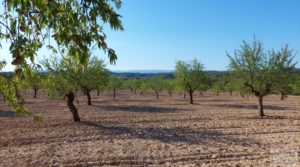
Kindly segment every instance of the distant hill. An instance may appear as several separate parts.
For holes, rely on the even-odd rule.
[[[112,71],[111,73],[114,75],[119,77],[123,79],[127,79],[142,78],[147,78],[159,76],[163,76],[169,79],[174,78],[174,71],[172,70],[131,70],[129,71]],[[227,71],[207,71],[210,76],[219,76],[223,75],[227,73]]]

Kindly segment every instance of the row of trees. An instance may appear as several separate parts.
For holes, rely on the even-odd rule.
[[[217,95],[222,92],[228,92],[231,96],[233,92],[239,92],[241,96],[249,95],[256,96],[258,100],[259,115],[264,117],[263,108],[263,97],[271,93],[280,94],[282,99],[289,93],[299,94],[300,77],[296,78],[292,52],[287,46],[278,51],[272,50],[266,53],[261,45],[263,44],[255,40],[251,43],[243,42],[241,49],[236,51],[233,56],[227,55],[230,59],[229,73],[222,76],[211,77],[206,72],[203,65],[199,60],[195,59],[191,61],[178,61],[176,62],[174,79],[165,79],[164,77],[142,78],[123,80],[115,76],[110,75],[103,61],[95,57],[91,57],[89,53],[80,63],[69,56],[64,56],[65,50],[60,50],[61,57],[51,57],[44,60],[41,63],[47,72],[41,75],[37,71],[28,73],[21,82],[16,82],[16,77],[1,77],[1,83],[9,83],[0,85],[0,92],[4,97],[5,100],[13,100],[15,99],[6,97],[7,91],[15,91],[17,97],[20,97],[19,92],[15,83],[20,83],[25,91],[29,88],[33,89],[35,99],[39,89],[47,89],[48,95],[64,97],[73,115],[74,121],[80,121],[77,109],[74,104],[74,100],[78,92],[82,92],[87,98],[88,105],[92,105],[91,95],[91,91],[97,91],[98,96],[101,91],[108,90],[112,91],[114,99],[116,98],[116,90],[123,88],[130,89],[131,93],[138,93],[142,96],[148,90],[154,91],[158,100],[160,95],[163,90],[167,91],[170,96],[176,91],[185,96],[189,94],[189,100],[192,105],[194,101],[193,97],[196,90],[201,94],[209,89],[213,90]],[[1,69],[5,64],[3,60],[0,65]],[[10,85],[9,88],[5,85]]]

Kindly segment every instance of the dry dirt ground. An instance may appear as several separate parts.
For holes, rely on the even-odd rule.
[[[195,105],[190,105],[182,96],[176,95],[171,98],[165,94],[161,96],[159,100],[155,100],[155,95],[149,92],[144,96],[130,95],[125,90],[117,95],[117,101],[113,101],[111,93],[106,93],[99,96],[93,95],[93,106],[87,106],[84,95],[77,99],[76,106],[78,107],[82,122],[78,123],[72,122],[71,115],[63,99],[50,99],[41,96],[39,91],[38,99],[29,98],[33,95],[27,92],[26,106],[32,114],[43,113],[45,120],[41,123],[32,123],[32,116],[18,117],[9,111],[1,100],[0,105],[0,166],[124,166],[254,166],[300,166],[300,97],[292,96],[283,101],[274,95],[265,98],[265,111],[268,116],[262,120],[257,117],[256,98],[242,98],[236,95],[232,96],[225,94],[218,96],[208,93],[202,97],[195,95]]]

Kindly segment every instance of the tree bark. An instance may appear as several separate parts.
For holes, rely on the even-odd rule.
[[[3,102],[6,102],[6,96],[4,94],[3,98]]]
[[[86,90],[85,93],[87,97],[88,103],[88,105],[92,105],[90,91],[88,90]]]
[[[70,91],[66,96],[67,98],[67,104],[71,112],[73,117],[73,121],[76,122],[80,121],[80,119],[77,108],[76,107],[73,102],[74,102],[75,96],[75,94],[74,93]]]
[[[97,92],[97,96],[101,95],[100,94],[100,90],[98,88]]]
[[[280,99],[283,100],[284,100],[286,96],[282,91],[280,94]]]
[[[113,91],[113,98],[115,102],[116,99],[116,88],[114,88]]]
[[[34,90],[34,98],[38,97],[37,96],[37,91],[39,90],[35,89]]]
[[[193,104],[193,92],[191,91],[189,91],[190,100],[190,104]]]
[[[160,93],[156,92],[156,97],[157,101],[159,98],[159,94]]]
[[[258,104],[259,116],[262,117],[266,115],[264,115],[263,104],[263,96],[258,96]]]

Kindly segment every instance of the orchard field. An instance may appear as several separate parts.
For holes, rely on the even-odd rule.
[[[31,115],[42,113],[44,117],[43,122],[32,122],[32,116],[17,117],[14,112],[9,112],[9,108],[1,101],[0,106],[1,110],[0,115],[0,166],[273,166],[279,165],[284,166],[285,162],[299,167],[300,143],[300,113],[299,96],[290,96],[282,101],[278,95],[270,95],[265,97],[265,117],[260,118],[257,113],[257,98],[252,96],[243,98],[235,93],[231,96],[227,93],[222,93],[218,96],[210,91],[201,96],[196,92],[194,96],[194,104],[189,104],[188,96],[185,101],[177,92],[171,97],[164,91],[157,101],[154,92],[148,91],[142,96],[138,94],[130,94],[129,90],[118,91],[114,102],[112,92],[105,92],[97,96],[97,92],[92,92],[92,105],[88,107],[85,96],[78,96],[75,103],[81,118],[81,122],[73,122],[69,109],[65,101],[61,98],[52,99],[47,97],[47,93],[40,92],[37,99],[33,99],[33,91],[28,91],[27,94],[21,93],[26,97],[25,107],[29,110]]]

